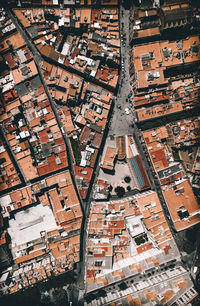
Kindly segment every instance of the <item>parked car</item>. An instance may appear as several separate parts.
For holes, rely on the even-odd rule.
[[[128,108],[125,108],[125,112],[127,115],[131,113],[130,112]]]

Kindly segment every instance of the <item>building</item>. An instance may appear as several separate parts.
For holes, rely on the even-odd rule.
[[[107,171],[112,173],[114,170],[114,166],[117,156],[118,150],[117,148],[107,147],[103,162],[101,166],[104,171]]]
[[[188,300],[192,301],[197,295],[188,273],[179,263],[180,256],[167,223],[160,203],[156,193],[151,191],[140,194],[119,200],[115,200],[104,202],[93,202],[91,208],[88,226],[87,257],[87,294],[85,297],[85,305],[116,305],[121,302],[129,305],[137,301],[138,305],[158,303],[169,303],[170,306],[176,301],[185,301],[186,296],[184,292],[192,292],[188,296]]]
[[[175,41],[159,41],[151,43],[145,44],[145,53],[143,53],[144,45],[134,46],[132,50],[132,57],[134,65],[133,69],[135,74],[135,90],[138,92],[144,92],[156,87],[161,88],[161,87],[166,88],[168,84],[168,77],[171,75],[177,74],[178,70],[180,72],[183,66],[193,65],[199,61],[199,46],[198,48],[199,41],[197,36],[191,36],[187,39]],[[186,49],[186,53],[182,52]]]
[[[1,205],[4,219],[8,219],[8,233],[10,237],[10,250],[13,257],[7,257],[7,261],[13,259],[14,265],[9,267],[11,282],[2,286],[1,291],[5,294],[11,293],[53,276],[63,273],[67,270],[73,269],[74,264],[80,260],[79,252],[80,250],[80,238],[82,218],[82,212],[80,204],[73,185],[69,171],[65,171],[58,174],[51,176],[39,182],[13,192],[0,198]],[[1,252],[5,241],[5,234],[4,232],[1,241]],[[3,268],[7,268],[9,264],[5,264]]]
[[[16,168],[11,160],[11,159],[2,142],[1,140],[0,145],[0,167],[1,165],[0,174],[0,191],[2,191],[17,185],[21,183],[21,181],[18,173],[17,172]]]
[[[151,257],[154,253],[156,262],[157,255],[161,253],[168,254],[168,250],[172,248],[172,236],[166,221],[156,193],[151,191],[122,200],[118,200],[107,202],[93,203],[90,214],[88,229],[88,239],[87,250],[88,262],[87,266],[88,272],[87,283],[87,291],[91,291],[103,286],[103,282],[99,280],[103,278],[107,279],[107,284],[114,282],[114,278],[108,277],[111,273],[114,277],[114,271],[123,266],[126,272],[126,266],[139,265],[140,259],[142,260],[144,254]],[[156,245],[158,248],[158,253],[156,256]],[[117,240],[115,235],[119,235]]]
[[[198,203],[195,197],[189,180],[185,179],[176,182],[170,185],[166,185],[162,187],[162,191],[167,205],[170,213],[171,218],[174,224],[176,231],[180,231],[191,227],[196,224],[200,223],[200,212]]]
[[[142,133],[146,146],[148,153],[155,171],[157,173],[161,186],[177,180],[184,176],[184,170],[181,164],[175,161],[173,154],[172,149],[168,143],[168,137],[169,137],[167,129],[164,125],[159,128],[156,128],[152,130],[145,131]]]

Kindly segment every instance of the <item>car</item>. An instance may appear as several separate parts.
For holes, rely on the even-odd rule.
[[[126,46],[126,42],[124,40],[123,45],[125,48]]]
[[[128,108],[125,108],[125,112],[127,115],[131,113],[130,112]]]

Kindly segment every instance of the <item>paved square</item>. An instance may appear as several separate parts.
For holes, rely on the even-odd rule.
[[[129,169],[128,164],[124,161],[122,162],[118,160],[115,166],[115,173],[114,175],[105,173],[101,168],[99,174],[99,179],[102,179],[108,182],[113,188],[111,195],[116,195],[115,191],[114,190],[117,186],[121,186],[125,188],[125,189],[127,193],[127,187],[130,186],[132,190],[137,188],[137,186],[131,173]],[[130,176],[131,180],[129,183],[127,183],[123,180],[126,176]]]

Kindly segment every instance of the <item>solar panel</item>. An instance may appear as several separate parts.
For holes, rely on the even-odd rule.
[[[144,185],[144,183],[143,179],[141,175],[141,173],[135,158],[131,158],[130,161],[134,171],[136,177],[140,188],[142,188]]]
[[[149,60],[151,57],[149,53],[145,53],[147,54],[142,54],[141,56],[141,60],[144,61],[145,60]]]

